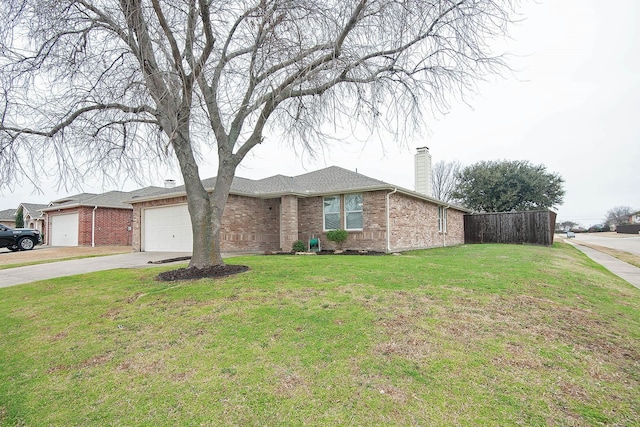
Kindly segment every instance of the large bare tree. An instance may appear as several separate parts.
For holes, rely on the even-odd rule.
[[[604,223],[609,226],[613,226],[629,224],[631,215],[635,212],[631,207],[627,206],[617,206],[607,211],[606,218]]]
[[[446,109],[448,98],[474,89],[476,81],[503,68],[504,63],[488,46],[490,39],[504,34],[518,0],[4,0],[0,6],[0,78],[3,92],[0,129],[0,173],[3,184],[45,173],[54,161],[55,175],[81,182],[83,175],[97,169],[112,176],[121,176],[159,159],[175,155],[185,184],[193,233],[193,256],[189,267],[202,268],[223,263],[220,253],[220,222],[236,169],[249,151],[262,141],[266,131],[278,131],[294,142],[310,148],[323,141],[322,124],[346,117],[369,126],[391,126],[395,130],[420,122],[424,109]],[[201,184],[198,167],[205,146],[216,146],[218,157],[217,181],[212,195]]]
[[[432,177],[433,196],[438,199],[447,202],[454,202],[453,194],[457,187],[459,179],[458,177],[462,169],[462,164],[458,161],[438,161],[433,166],[431,171]]]

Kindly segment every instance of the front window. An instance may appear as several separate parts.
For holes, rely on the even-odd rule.
[[[363,229],[363,194],[350,194],[345,196],[345,208],[346,230],[359,230]]]
[[[444,233],[446,233],[447,227],[447,210],[444,206],[439,206],[438,209],[438,231]]]
[[[324,230],[333,230],[340,229],[340,196],[332,196],[330,197],[324,197]]]

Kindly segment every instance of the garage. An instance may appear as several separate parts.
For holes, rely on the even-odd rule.
[[[78,232],[79,228],[78,219],[78,212],[69,214],[57,215],[51,215],[50,242],[50,246],[78,246]]]
[[[143,225],[142,250],[150,252],[192,252],[192,234],[190,218],[186,204],[152,208],[143,209]]]

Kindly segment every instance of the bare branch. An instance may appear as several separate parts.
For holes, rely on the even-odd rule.
[[[48,137],[52,137],[65,129],[74,123],[78,118],[87,113],[96,111],[117,110],[126,113],[136,114],[143,113],[154,114],[155,110],[147,106],[134,107],[118,104],[103,104],[89,106],[78,109],[69,115],[66,119],[49,130],[38,130],[25,127],[19,127],[5,126],[4,123],[0,124],[0,131],[11,134],[13,139],[22,134]],[[157,120],[143,120],[148,123],[158,124]],[[131,120],[141,122],[141,120]]]
[[[54,174],[62,180],[80,180],[88,174],[117,170],[134,176],[140,165],[175,155],[187,189],[189,206],[200,247],[218,246],[210,230],[217,230],[236,166],[269,133],[274,133],[309,153],[338,138],[326,131],[327,126],[349,130],[365,127],[372,134],[383,131],[399,140],[409,131],[421,131],[427,113],[447,111],[451,97],[464,98],[485,76],[506,70],[504,59],[491,50],[490,39],[504,35],[518,0],[223,0],[5,0],[0,3],[0,88],[4,97],[0,110],[0,178],[9,183],[24,175]],[[201,184],[197,165],[202,147],[218,146],[219,181],[212,197]],[[210,250],[191,261],[202,266],[216,257]]]

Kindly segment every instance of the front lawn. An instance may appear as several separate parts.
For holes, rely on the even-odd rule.
[[[550,248],[506,245],[477,245],[413,252],[398,256],[257,256],[229,259],[229,263],[249,265],[251,271],[222,279],[167,283],[153,278],[168,267],[101,272],[0,289],[0,425],[107,426],[312,425],[446,426],[451,425],[640,425],[640,291],[587,259],[581,252],[563,243]]]

